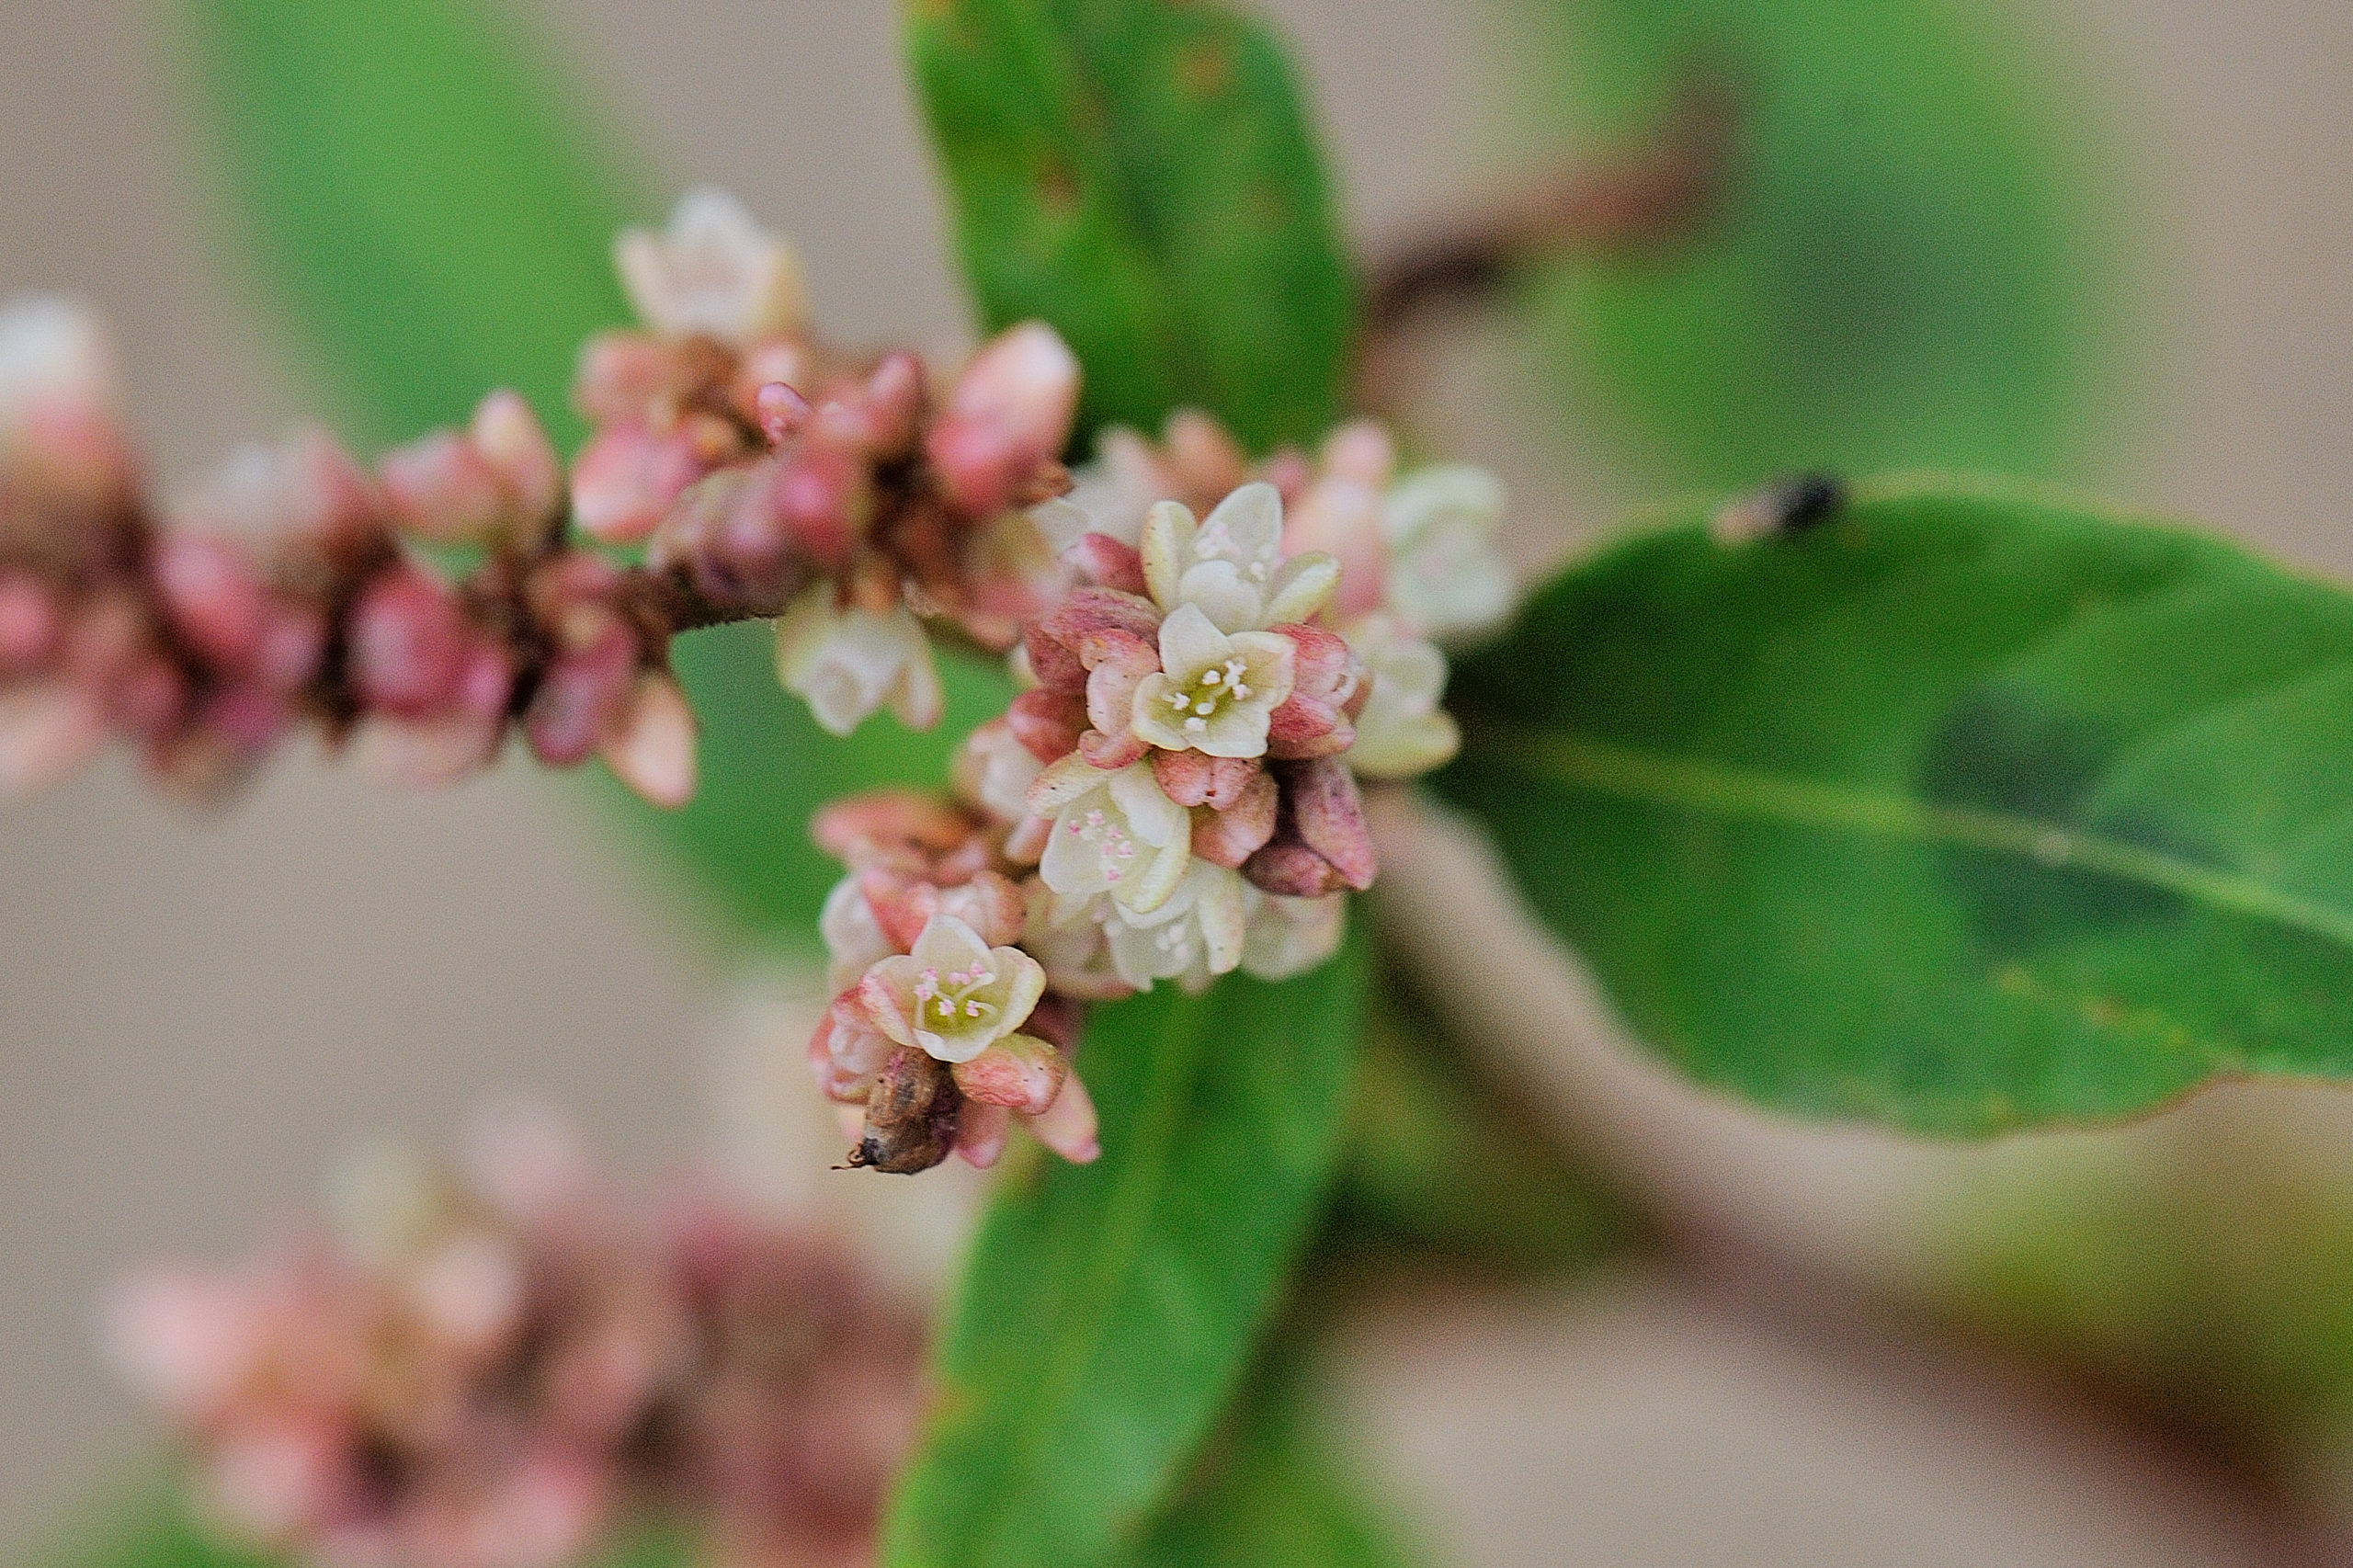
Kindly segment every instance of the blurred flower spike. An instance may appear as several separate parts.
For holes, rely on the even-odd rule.
[[[723,1561],[849,1564],[868,1560],[884,1485],[913,1436],[922,1324],[867,1278],[835,1240],[760,1220],[726,1194],[692,1186],[649,1208],[626,1204],[598,1178],[561,1121],[526,1111],[485,1119],[460,1162],[444,1165],[398,1144],[364,1151],[334,1183],[332,1217],[233,1267],[159,1263],[124,1279],[107,1306],[108,1349],[125,1379],[180,1427],[191,1447],[199,1508],[240,1540],[330,1568],[557,1568],[589,1559],[637,1514],[693,1517]]]

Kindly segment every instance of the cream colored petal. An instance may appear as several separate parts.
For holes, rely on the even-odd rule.
[[[1181,579],[1186,567],[1191,563],[1197,528],[1191,513],[1180,504],[1171,501],[1155,504],[1147,515],[1142,536],[1141,555],[1149,593],[1164,610],[1173,610],[1180,602]]]

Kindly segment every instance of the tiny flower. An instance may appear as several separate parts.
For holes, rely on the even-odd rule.
[[[887,704],[902,723],[919,731],[938,722],[945,699],[922,626],[904,606],[883,613],[836,605],[834,585],[822,582],[803,591],[777,621],[778,673],[781,684],[805,699],[820,724],[835,735],[849,735],[865,718]]]
[[[1347,640],[1369,673],[1370,694],[1355,722],[1356,740],[1346,755],[1350,768],[1370,778],[1411,778],[1443,765],[1453,756],[1461,741],[1456,722],[1439,706],[1448,674],[1444,656],[1433,644],[1409,634],[1394,617],[1380,614],[1361,618],[1347,628]]]
[[[1424,636],[1442,640],[1472,634],[1494,627],[1511,610],[1515,589],[1511,570],[1494,544],[1506,504],[1501,486],[1488,472],[1469,465],[1449,464],[1417,470],[1390,489],[1381,505],[1381,527],[1388,551],[1386,603]]]
[[[1281,497],[1271,484],[1254,483],[1238,488],[1199,523],[1182,505],[1167,501],[1153,507],[1142,534],[1142,564],[1153,599],[1172,615],[1180,604],[1194,604],[1222,631],[1256,631],[1276,623],[1311,620],[1329,600],[1339,581],[1338,562],[1316,551],[1283,560]]]
[[[84,417],[109,415],[115,403],[117,379],[113,351],[97,315],[79,301],[52,294],[26,294],[0,303],[0,446],[44,415]]]
[[[1234,871],[1196,857],[1172,897],[1154,911],[1138,913],[1111,904],[1101,912],[1115,968],[1122,979],[1138,989],[1149,989],[1154,981],[1168,978],[1188,992],[1199,992],[1216,976],[1232,971],[1243,961],[1249,907],[1259,895]]]
[[[1305,899],[1266,893],[1252,911],[1245,935],[1241,965],[1245,971],[1264,981],[1281,981],[1318,968],[1337,950],[1345,932],[1347,899],[1336,894]]]
[[[917,1047],[934,1059],[951,1064],[969,1062],[1021,1027],[1045,991],[1045,974],[1037,960],[1015,947],[989,947],[965,922],[943,914],[931,919],[909,954],[888,958],[872,966],[860,983],[860,999],[878,1028],[901,1046]]]
[[[616,241],[615,258],[626,291],[642,319],[655,330],[672,337],[706,336],[737,347],[798,328],[805,312],[805,292],[798,256],[788,244],[762,229],[735,197],[712,187],[699,187],[682,198],[664,233],[632,228]]]
[[[1190,856],[1191,816],[1163,793],[1149,765],[1140,762],[1108,774],[1074,756],[1043,771],[1029,795],[1031,811],[1054,820],[1039,869],[1048,887],[1064,901],[1083,902],[1103,893],[1126,910],[1147,913],[1161,906],[1174,892]]]
[[[1212,756],[1239,758],[1262,756],[1267,748],[1270,715],[1291,696],[1296,645],[1286,636],[1260,631],[1223,632],[1198,605],[1188,600],[1170,613],[1158,631],[1162,669],[1146,676],[1134,687],[1131,706],[1133,733],[1147,743],[1171,751],[1197,750]]]

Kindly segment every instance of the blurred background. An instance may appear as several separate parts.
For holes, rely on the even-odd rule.
[[[824,1162],[799,1085],[767,1075],[814,984],[715,953],[581,796],[515,768],[438,799],[388,795],[313,760],[289,761],[217,821],[154,801],[119,767],[0,815],[0,1555],[24,1545],[153,1442],[94,1353],[89,1304],[115,1267],[145,1253],[236,1249],[267,1219],[309,1201],[335,1150],[382,1130],[436,1138],[484,1096],[523,1089],[569,1107],[623,1168],[645,1170],[703,1152],[749,1169],[783,1200],[864,1203],[916,1278],[950,1250],[961,1188],[877,1196]],[[1797,224],[1794,278],[1850,325],[1885,309],[1890,277],[2030,342],[2016,359],[1927,331],[1888,373],[1965,383],[1949,454],[2069,478],[2345,575],[2353,562],[2353,10],[2338,0],[2008,0],[1947,17],[2017,52],[1998,102],[2066,180],[2013,202],[1974,199],[2006,152],[1957,160],[1921,264]],[[2212,1563],[2267,1561],[2243,1492],[2204,1489],[2003,1373],[1974,1378],[1801,1317],[1764,1324],[1689,1282],[1628,1267],[1546,1291],[1470,1290],[1446,1312],[1424,1301],[1366,1316],[1345,1395],[1367,1459],[1440,1550],[1470,1564],[1603,1563]],[[1952,1152],[1771,1123],[1704,1102],[1648,1072],[1583,1003],[1584,1023],[1533,1081],[1605,1122],[1665,1134],[1694,1189],[1738,1192],[1744,1221],[1843,1270],[1899,1278],[1999,1341],[2037,1346],[2295,1482],[2298,1506],[2353,1519],[2353,1101],[2294,1088],[2219,1092],[2139,1128]],[[63,287],[92,297],[119,329],[136,424],[167,482],[190,480],[227,448],[327,404],[237,242],[188,55],[165,8],[105,0],[0,0],[0,289]],[[897,65],[892,6],[798,0],[546,0],[501,7],[544,34],[665,202],[688,182],[723,184],[799,244],[829,334],[954,346],[969,334],[928,162]],[[1426,447],[1497,468],[1515,492],[1512,552],[1531,569],[1560,557],[1658,488],[1746,478],[1738,428],[1786,433],[1837,413],[1805,369],[1761,360],[1752,381],[1699,390],[1674,380],[1674,344],[1759,331],[1737,292],[1570,278],[1533,289],[1518,309],[1419,335],[1412,415]],[[1600,116],[1564,109],[1562,36],[1602,38],[1572,4],[1271,0],[1310,74],[1351,229],[1374,256],[1608,140]],[[1820,74],[1822,158],[1913,173],[1844,83],[1905,45],[1907,23],[1849,5],[1871,25],[1764,40],[1778,71]],[[1510,932],[1495,938],[1490,1023],[1574,976]],[[1866,460],[1937,452],[1894,415],[1858,437]],[[1579,55],[1593,105],[1608,106],[1611,40]],[[2075,281],[2011,290],[2002,256]],[[1580,356],[1581,374],[1556,373],[1531,341]]]

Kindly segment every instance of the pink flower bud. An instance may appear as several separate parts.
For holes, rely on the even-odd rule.
[[[1290,697],[1269,716],[1267,756],[1280,760],[1334,756],[1346,751],[1355,740],[1353,716],[1368,695],[1363,664],[1343,638],[1316,625],[1288,624],[1273,629],[1294,643],[1294,682]]]
[[[1053,763],[1075,750],[1088,724],[1085,699],[1076,694],[1040,687],[1018,694],[1012,702],[1006,717],[1013,733],[1026,749],[1041,763]]]
[[[1085,691],[1091,665],[1085,655],[1092,641],[1109,631],[1119,631],[1156,647],[1162,614],[1151,600],[1116,590],[1097,587],[1075,589],[1065,602],[1026,631],[1024,644],[1034,676],[1047,687],[1074,693]]]
[[[1003,1107],[969,1099],[960,1111],[954,1152],[976,1169],[987,1170],[999,1161],[1009,1139],[1014,1112]]]
[[[311,606],[273,603],[266,614],[253,663],[254,674],[267,689],[288,697],[304,688],[318,675],[326,645],[325,616]]]
[[[1151,759],[1156,779],[1172,801],[1189,808],[1205,805],[1224,812],[1241,801],[1264,771],[1256,758],[1213,757],[1195,750],[1177,752],[1156,751]]]
[[[1101,1154],[1096,1109],[1081,1080],[1074,1071],[1068,1075],[1060,1093],[1045,1111],[1028,1119],[1030,1131],[1047,1148],[1074,1164],[1091,1164]]]
[[[563,467],[552,442],[536,414],[517,393],[503,390],[493,392],[477,407],[470,429],[472,442],[499,483],[510,517],[517,524],[536,527],[554,518],[563,495]]]
[[[108,738],[105,710],[78,684],[64,680],[43,680],[20,684],[0,691],[0,796],[23,795],[49,786],[75,772],[101,750]]]
[[[447,430],[434,432],[409,445],[388,453],[379,461],[379,476],[389,505],[402,526],[422,538],[442,542],[460,543],[482,540],[498,527],[508,506],[499,477],[473,441]]]
[[[1079,575],[1090,584],[1140,597],[1148,591],[1140,551],[1107,535],[1091,532],[1083,534],[1063,556]]]
[[[1060,1094],[1068,1072],[1068,1059],[1060,1050],[1043,1040],[1017,1032],[989,1046],[976,1056],[951,1068],[957,1085],[969,1099],[1032,1115],[1044,1112]]]
[[[1076,403],[1080,369],[1074,355],[1051,327],[1030,322],[1009,329],[983,348],[949,393],[944,417],[934,426],[926,444],[950,505],[970,517],[986,517],[1011,504],[1024,481],[1065,445]]]
[[[780,444],[801,428],[812,415],[812,405],[804,396],[788,383],[779,381],[760,385],[755,399],[757,424],[771,444]]]
[[[1318,551],[1334,556],[1341,565],[1341,576],[1330,613],[1344,621],[1371,611],[1381,605],[1387,582],[1387,553],[1381,528],[1381,494],[1373,485],[1329,475],[1314,484],[1286,513],[1281,547],[1288,557]]]
[[[1274,836],[1279,818],[1279,791],[1272,777],[1261,769],[1254,769],[1232,802],[1205,812],[1195,812],[1191,841],[1194,853],[1213,864],[1238,870]]]
[[[863,529],[870,501],[867,468],[851,452],[831,444],[813,441],[806,444],[779,471],[771,502],[793,547],[816,562],[836,570],[847,564]]]
[[[630,331],[608,331],[591,336],[582,347],[572,392],[574,406],[582,416],[597,426],[634,425],[645,419],[650,409],[675,403],[693,381],[681,347],[645,334]]]
[[[177,631],[199,654],[216,664],[240,669],[251,666],[260,650],[268,608],[262,581],[237,549],[219,538],[172,535],[156,540],[151,560],[152,577]]]
[[[629,705],[615,732],[601,745],[601,755],[619,779],[650,803],[670,810],[685,805],[693,797],[697,782],[696,723],[685,694],[671,675],[650,669],[639,675]]]
[[[836,1104],[863,1104],[896,1046],[871,1027],[854,987],[837,998],[813,1031],[809,1047],[809,1062],[821,1094]]]
[[[1263,891],[1287,896],[1314,897],[1347,889],[1369,889],[1377,875],[1377,858],[1353,776],[1342,762],[1329,757],[1276,767],[1281,791],[1279,820],[1275,837],[1243,867],[1245,876]]]
[[[1242,448],[1215,418],[1199,410],[1180,409],[1172,414],[1163,426],[1166,461],[1176,485],[1172,498],[1189,501],[1205,511],[1249,480],[1248,459]]]
[[[924,409],[926,392],[924,368],[915,355],[900,350],[885,356],[869,375],[860,392],[869,422],[869,450],[872,456],[888,460],[904,457],[912,450]],[[1051,449],[1060,450],[1059,438]]]
[[[0,571],[0,678],[13,677],[42,665],[52,656],[62,640],[63,621],[62,608],[54,596],[39,579],[23,573]]]
[[[689,433],[684,429],[658,436],[640,426],[619,426],[599,432],[575,460],[572,481],[574,517],[583,530],[604,543],[638,543],[657,527],[680,495],[710,470]]]
[[[559,631],[563,651],[549,664],[523,721],[526,736],[536,756],[551,766],[573,767],[595,754],[620,722],[633,689],[638,653],[634,638],[620,619],[596,606],[577,607]]]
[[[399,565],[379,574],[362,593],[350,619],[347,656],[355,690],[366,707],[399,717],[423,717],[449,700],[462,673],[470,632],[460,603],[451,589],[415,566]]]

